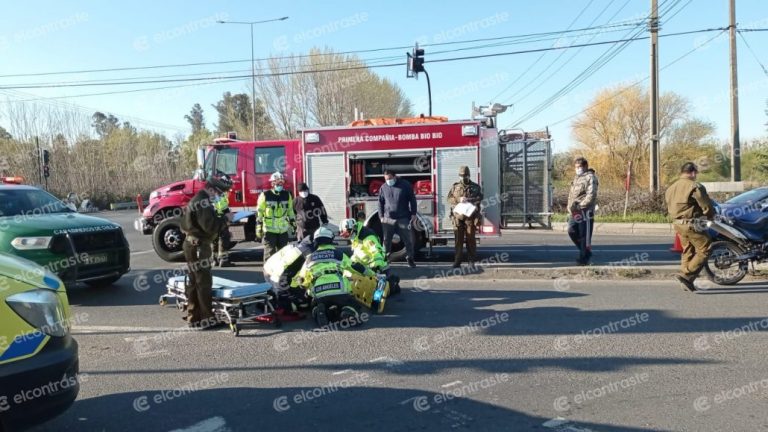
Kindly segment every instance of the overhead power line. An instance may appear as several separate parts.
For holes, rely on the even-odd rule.
[[[240,60],[232,60],[173,64],[92,69],[14,74],[2,74],[0,78],[23,77],[59,75],[89,73],[96,73],[154,69],[188,67],[241,63],[250,63],[252,59],[244,59]],[[528,38],[539,36],[551,36],[592,30],[630,26],[635,24],[630,22],[621,22],[617,23],[610,23],[606,25],[561,31],[554,31],[486,38],[426,44],[421,46],[428,47],[441,46],[512,39]],[[355,54],[410,49],[412,45],[379,48],[333,52],[338,55]],[[306,58],[325,55],[323,53],[273,57],[270,59],[279,59]],[[270,58],[257,58],[256,61],[266,61]]]
[[[181,82],[221,82],[227,80],[236,80],[250,78],[251,74],[235,76],[187,78],[155,80],[130,81],[110,83],[88,83],[57,85],[16,85],[0,86],[0,89],[21,89],[78,87],[131,85],[146,84],[155,84]],[[554,47],[485,54],[430,60],[424,63],[434,63],[458,61],[541,52],[620,43],[628,43],[648,39],[648,36],[571,45],[563,47]],[[256,77],[265,77],[341,71],[390,67],[403,67],[403,62],[377,65],[363,65],[351,67],[346,67],[322,69],[312,69],[295,71],[257,74]],[[728,28],[712,28],[665,34],[658,37],[671,37],[724,30]]]
[[[674,60],[660,68],[660,70],[664,70],[674,65],[703,47],[724,34],[727,29],[724,30],[703,42],[699,45],[688,51]],[[556,121],[556,122],[548,124],[548,126],[555,126],[572,119],[595,107],[601,103],[605,102],[605,100],[590,105],[584,109],[576,113]],[[607,100],[611,100],[623,94],[633,87],[637,86],[648,80],[650,76],[645,76],[645,77],[628,85],[625,89],[611,96]]]

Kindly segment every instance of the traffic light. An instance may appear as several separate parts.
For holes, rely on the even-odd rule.
[[[425,72],[424,65],[424,56],[425,52],[424,49],[419,48],[417,43],[411,53],[407,53],[407,70],[406,77],[410,78],[414,77],[417,78],[419,72]]]
[[[49,150],[43,150],[43,175],[46,179],[50,176],[49,168],[50,154]]]

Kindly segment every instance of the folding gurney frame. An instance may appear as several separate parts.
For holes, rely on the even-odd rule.
[[[271,283],[242,283],[218,277],[213,277],[213,311],[217,320],[228,324],[235,336],[239,335],[241,327],[262,324],[271,324],[277,327],[281,327],[281,322],[275,311],[270,298],[274,295]],[[159,301],[160,305],[165,306],[169,299],[175,299],[177,308],[183,311],[187,304],[187,300],[185,288],[188,280],[188,276],[177,276],[169,279],[166,285],[167,293],[160,296]]]

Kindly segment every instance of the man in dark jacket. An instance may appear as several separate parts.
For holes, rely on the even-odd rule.
[[[211,269],[213,258],[211,245],[226,226],[229,217],[216,211],[215,207],[222,195],[231,188],[232,182],[228,178],[211,175],[207,179],[205,187],[198,192],[187,205],[182,216],[181,227],[186,236],[183,245],[183,251],[188,266],[189,276],[186,286],[187,308],[187,320],[191,328],[207,328],[216,325],[216,319],[212,310],[212,276]]]
[[[298,188],[299,195],[294,202],[294,208],[296,217],[297,229],[297,238],[299,241],[312,235],[320,226],[328,223],[327,213],[323,203],[318,196],[310,193],[307,183],[301,183]]]
[[[416,223],[417,204],[414,192],[410,183],[397,177],[394,171],[387,169],[384,174],[385,184],[380,187],[378,210],[384,238],[384,250],[387,255],[391,252],[392,242],[394,233],[397,232],[400,238],[404,242],[407,254],[406,259],[409,267],[415,267],[413,239],[411,228],[411,224]]]

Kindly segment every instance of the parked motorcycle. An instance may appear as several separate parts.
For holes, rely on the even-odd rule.
[[[707,227],[713,240],[710,256],[705,266],[705,270],[710,280],[721,285],[733,285],[742,280],[748,272],[751,263],[753,273],[755,263],[768,262],[768,204],[760,203],[754,206],[745,207],[739,211],[725,211],[720,210],[715,220],[706,222]]]

